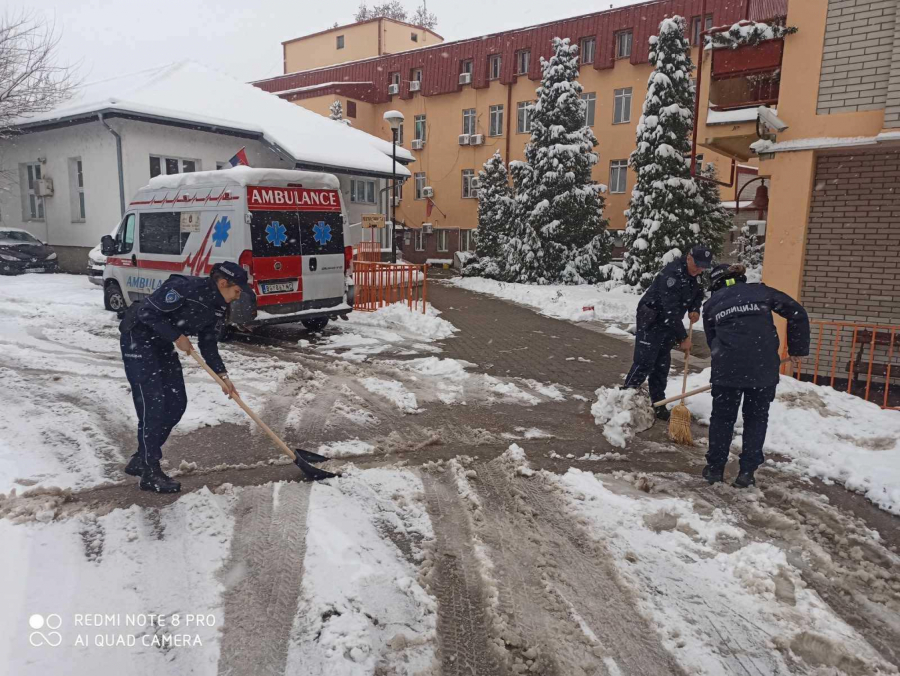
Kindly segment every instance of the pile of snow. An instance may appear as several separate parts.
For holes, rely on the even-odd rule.
[[[753,542],[732,516],[717,509],[696,509],[692,501],[642,493],[631,485],[572,468],[563,477],[542,473],[562,490],[577,519],[582,519],[591,536],[608,547],[626,582],[636,589],[640,606],[658,627],[665,646],[689,674],[797,674],[795,659],[804,659],[814,669],[855,664],[854,673],[896,673],[867,641],[832,611],[816,593],[808,588],[799,571],[787,559],[784,551],[769,542]]]
[[[802,475],[841,483],[848,489],[862,493],[877,506],[895,514],[900,514],[900,412],[883,410],[875,404],[832,388],[799,381],[782,375],[775,400],[770,407],[769,424],[764,451],[789,457],[792,461],[779,466]],[[709,392],[686,399],[686,404],[697,422],[708,426],[712,408],[712,398]],[[710,368],[688,377],[688,390],[709,383]],[[739,455],[743,420],[740,416],[736,425],[733,452]],[[667,394],[677,394],[681,386],[680,377],[669,381]]]
[[[591,411],[597,425],[603,426],[602,434],[611,445],[624,449],[634,435],[650,428],[655,422],[655,413],[644,390],[632,389],[622,389],[601,387],[595,391],[598,400],[592,404]]]
[[[358,329],[360,334],[367,335],[364,329],[373,327],[387,329],[403,336],[412,337],[421,341],[433,341],[446,339],[450,337],[458,330],[449,322],[439,317],[441,313],[431,305],[427,306],[425,314],[420,310],[411,310],[407,304],[400,302],[370,312],[354,312],[349,315],[349,321],[340,323],[342,329],[346,327]]]
[[[411,414],[420,412],[415,394],[408,391],[401,382],[394,380],[387,380],[371,377],[360,379],[361,384],[369,391],[386,399],[395,405],[399,409],[405,413]]]
[[[357,438],[340,441],[331,442],[320,445],[317,451],[320,454],[332,459],[369,455],[375,453],[376,447],[369,443],[361,440]]]

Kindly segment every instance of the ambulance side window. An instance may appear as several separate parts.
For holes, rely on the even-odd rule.
[[[135,229],[135,214],[128,214],[122,223],[116,237],[116,242],[118,246],[118,253],[122,254],[131,252],[133,248]]]
[[[181,233],[180,212],[151,212],[141,214],[139,226],[140,230],[140,249],[142,253],[148,254],[171,255],[178,255],[182,253],[190,232]]]

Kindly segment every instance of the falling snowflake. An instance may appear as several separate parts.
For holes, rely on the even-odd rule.
[[[274,221],[266,227],[266,241],[276,247],[282,246],[287,239],[286,230],[285,226],[277,221]]]
[[[224,242],[228,239],[231,226],[230,220],[226,217],[223,217],[215,224],[212,239],[216,247],[221,247]]]
[[[314,233],[314,238],[317,243],[322,246],[326,244],[332,239],[331,230],[331,226],[322,221],[317,222],[313,227]]]

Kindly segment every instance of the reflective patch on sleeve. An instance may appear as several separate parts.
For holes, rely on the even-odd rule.
[[[669,288],[673,287],[676,283],[676,281],[675,277],[669,277],[666,283]]]
[[[181,297],[175,289],[170,289],[166,294],[164,299],[166,303],[175,303],[179,301]]]

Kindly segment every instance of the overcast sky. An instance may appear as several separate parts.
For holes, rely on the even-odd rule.
[[[80,64],[82,79],[89,82],[185,59],[192,59],[221,69],[242,80],[248,81],[277,75],[282,73],[281,42],[330,27],[336,22],[351,23],[360,0],[287,0],[156,0],[141,2],[129,0],[10,0],[5,5],[12,11],[28,8],[55,22],[62,37],[61,56],[64,61]],[[567,0],[559,3],[543,0],[428,0],[428,9],[438,16],[437,32],[447,40],[456,40],[634,3],[640,0]],[[411,14],[420,0],[404,0]]]

